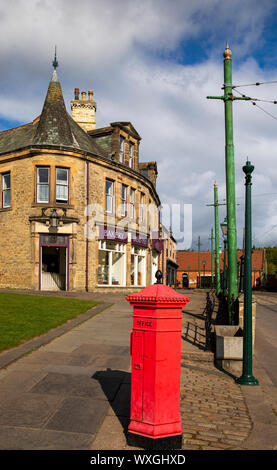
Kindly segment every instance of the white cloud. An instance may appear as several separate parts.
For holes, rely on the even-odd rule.
[[[251,55],[255,41],[263,42],[263,31],[266,17],[271,14],[274,2],[267,0],[262,3],[256,0],[234,1],[229,5],[218,0],[186,2],[182,0],[84,0],[80,2],[69,0],[13,0],[0,3],[0,37],[1,43],[0,110],[2,118],[29,122],[41,112],[50,76],[55,43],[58,47],[59,75],[68,111],[75,87],[87,90],[93,87],[98,108],[96,116],[97,126],[104,126],[113,121],[122,120],[132,121],[142,138],[140,149],[142,160],[156,160],[158,164],[158,189],[162,202],[192,204],[193,232],[194,241],[200,234],[205,248],[209,246],[208,237],[213,221],[213,210],[205,205],[213,201],[213,185],[216,178],[219,188],[219,199],[225,198],[224,128],[224,103],[218,100],[207,100],[206,95],[221,95],[223,79],[223,50],[227,38],[233,51],[233,80],[235,84],[276,79],[277,69],[263,70]],[[243,224],[244,176],[241,168],[247,157],[254,163],[253,194],[273,193],[277,176],[276,157],[277,142],[276,121],[248,102],[236,101],[234,105],[234,133],[237,191],[239,204],[237,213],[238,235],[240,245]],[[263,244],[263,232],[269,231],[275,222],[276,204],[275,195],[253,198],[253,232]],[[274,99],[276,85],[237,90],[265,99]],[[188,65],[179,60],[181,50],[185,59],[192,56],[192,51],[188,49],[198,39],[204,53],[201,58]],[[261,103],[262,107],[277,115],[277,106]],[[272,230],[268,234],[267,243],[273,243],[275,235]],[[224,219],[226,208],[220,206],[220,219]]]

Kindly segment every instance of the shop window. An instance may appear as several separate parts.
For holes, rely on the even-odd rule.
[[[117,286],[126,286],[126,263],[125,244],[119,243],[112,241],[107,241],[99,240],[98,273],[98,285]]]
[[[2,195],[1,200],[2,204],[2,208],[7,208],[11,206],[11,183],[10,172],[3,174],[2,175]]]
[[[69,171],[68,169],[60,168],[56,168],[56,202],[59,203],[68,203],[69,199]]]
[[[136,286],[143,286],[145,285],[146,273],[146,262],[145,264],[146,256],[146,250],[142,248],[136,247],[132,247],[131,256],[131,285]]]
[[[37,170],[37,203],[49,203],[49,195],[50,175],[50,168],[48,167],[38,167]]]
[[[156,281],[156,279],[155,275],[158,269],[158,253],[154,253],[153,251],[152,256],[152,283],[153,285]]]

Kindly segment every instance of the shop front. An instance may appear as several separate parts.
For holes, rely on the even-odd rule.
[[[141,287],[146,285],[146,259],[148,243],[148,238],[146,237],[137,236],[136,234],[132,234],[131,237],[131,286],[137,286]]]
[[[128,240],[128,233],[122,230],[99,226],[98,254],[98,267],[97,280],[98,286],[108,286],[119,287],[126,286],[126,247]]]

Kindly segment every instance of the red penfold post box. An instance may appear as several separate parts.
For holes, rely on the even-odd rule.
[[[182,309],[190,300],[187,296],[179,294],[171,288],[160,283],[162,275],[161,271],[156,272],[157,283],[147,287],[139,292],[126,297],[127,301],[134,307],[133,316],[133,330],[131,336],[132,371],[131,382],[131,400],[130,423],[128,429],[128,444],[150,449],[180,449],[182,445],[182,429],[180,411],[180,387],[181,353]]]

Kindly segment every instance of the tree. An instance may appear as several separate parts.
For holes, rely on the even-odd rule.
[[[266,248],[266,252],[267,268],[267,273],[270,275],[276,275],[277,273],[277,246],[273,246],[275,247],[270,247]]]

